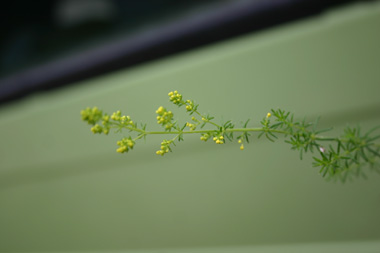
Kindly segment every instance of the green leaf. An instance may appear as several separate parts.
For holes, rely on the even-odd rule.
[[[249,124],[250,119],[248,119],[243,126],[243,128],[247,128],[248,122]]]
[[[244,136],[247,143],[249,143],[249,138],[250,134],[248,132],[244,132]]]
[[[277,123],[276,123],[270,126],[272,127],[269,128],[273,129],[275,129],[279,126],[282,126],[284,124],[281,122]]]
[[[328,128],[327,128],[320,130],[316,131],[315,134],[318,134],[330,131],[334,128],[332,127]]]
[[[380,135],[376,135],[378,136],[375,136],[371,138],[367,139],[367,142],[371,142],[380,138]]]
[[[372,128],[368,131],[367,132],[364,137],[368,137],[371,133],[380,128],[380,126],[376,126]]]
[[[365,147],[365,148],[372,153],[377,156],[380,157],[380,153],[374,150],[368,146]]]
[[[270,137],[267,131],[265,134],[266,138],[272,142],[273,142],[275,141],[271,138]]]
[[[362,158],[367,162],[369,162],[369,160],[366,155],[363,149],[364,148],[360,149],[360,153]]]
[[[324,177],[325,177],[329,169],[330,168],[326,166],[325,168],[326,168],[322,175]]]
[[[318,162],[318,164],[324,164],[322,163],[324,162],[316,157],[311,157],[317,162]],[[318,165],[318,166],[319,166],[320,165]]]

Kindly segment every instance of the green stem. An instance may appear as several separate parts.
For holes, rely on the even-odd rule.
[[[147,135],[162,135],[160,134],[166,135],[170,134],[171,135],[178,135],[173,139],[175,140],[179,135],[184,134],[203,134],[215,132],[216,133],[221,130],[201,130],[179,131],[147,131],[137,128],[129,126],[125,126],[123,127],[131,131],[135,131],[141,133],[141,134],[137,136],[134,140],[138,140]],[[227,133],[236,132],[265,132],[278,133],[286,135],[292,135],[292,133],[287,131],[275,129],[270,129],[262,127],[258,128],[242,128],[226,129],[223,131]],[[338,138],[334,138],[321,136],[316,136],[312,139],[319,141],[346,142],[348,140]],[[220,128],[220,126],[210,121],[207,122]],[[380,144],[374,144],[377,148]],[[197,111],[194,111],[198,114],[202,117]]]
[[[127,127],[126,128],[133,131],[137,131],[142,133],[145,135],[165,134],[177,134],[175,135],[182,134],[191,134],[198,133],[203,134],[201,133],[219,132],[219,130],[203,130],[183,131],[146,131],[139,129]],[[224,132],[265,132],[265,131],[269,132],[285,134],[289,134],[291,133],[285,131],[273,129],[255,128],[237,128],[233,129],[225,129]]]
[[[213,125],[217,127],[217,128],[221,128],[221,126],[211,121],[207,120],[202,120],[207,118],[201,114],[196,110],[197,111],[193,111],[202,118],[200,119],[205,122]]]
[[[336,138],[326,137],[321,136],[317,136],[313,139],[320,141],[339,141],[344,142],[343,139]]]

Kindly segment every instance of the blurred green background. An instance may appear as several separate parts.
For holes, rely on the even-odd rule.
[[[368,180],[358,179],[345,184],[326,182],[311,165],[310,156],[299,162],[298,155],[280,140],[276,143],[255,139],[241,152],[238,144],[216,145],[199,141],[199,136],[189,136],[164,158],[154,154],[160,145],[161,136],[149,136],[146,142],[138,142],[134,150],[126,155],[116,153],[116,141],[124,135],[94,136],[80,118],[80,109],[95,105],[110,113],[119,109],[135,121],[148,123],[148,129],[160,129],[155,122],[155,111],[160,105],[169,106],[167,93],[175,89],[200,104],[199,110],[213,115],[219,120],[231,119],[238,123],[250,117],[253,128],[272,107],[293,111],[301,120],[305,115],[310,121],[321,115],[321,127],[334,126],[336,134],[348,124],[361,125],[365,130],[380,123],[380,6],[377,2],[342,7],[319,16],[277,27],[264,32],[247,35],[86,81],[74,86],[38,94],[0,108],[0,252],[94,251],[161,252],[175,248],[174,252],[217,252],[250,252],[255,249],[267,252],[307,252],[316,249],[350,252],[346,249],[361,249],[365,252],[376,252],[380,247],[380,175],[367,171]],[[175,115],[180,121],[187,122],[186,114],[173,108]]]

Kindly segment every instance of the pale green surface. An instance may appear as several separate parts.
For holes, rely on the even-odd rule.
[[[312,242],[322,248],[325,242],[344,241],[375,240],[364,247],[362,252],[370,252],[380,238],[380,176],[371,172],[367,181],[361,179],[344,185],[325,182],[311,166],[311,158],[299,162],[297,154],[280,141],[276,144],[254,140],[242,153],[238,144],[218,145],[200,142],[198,136],[188,136],[186,141],[175,148],[174,153],[160,158],[153,153],[159,148],[160,138],[156,136],[137,144],[134,151],[126,155],[117,155],[115,142],[121,135],[94,136],[80,119],[79,112],[83,107],[96,105],[109,112],[120,108],[136,121],[148,122],[149,129],[158,129],[155,123],[155,109],[161,105],[169,106],[167,92],[177,88],[187,98],[192,98],[201,104],[200,110],[213,113],[216,117],[238,121],[252,118],[252,126],[264,116],[270,108],[281,108],[293,111],[300,117],[306,115],[312,119],[321,114],[323,126],[336,125],[337,131],[349,123],[360,123],[365,129],[380,123],[380,11],[379,4],[364,4],[346,8],[301,22],[280,27],[263,33],[246,36],[85,82],[80,85],[32,97],[0,109],[0,252],[29,251],[99,251],[146,249],[221,247],[225,246],[293,244]]]
[[[237,253],[306,253],[304,252],[313,253],[356,253],[360,252],[371,253],[378,253],[380,248],[380,241],[363,241],[359,242],[344,242],[310,243],[271,245],[259,246],[237,246],[233,247],[229,246],[223,247],[213,247],[197,248],[183,249],[179,248],[169,249],[134,250],[123,250],[109,251],[113,253],[232,253],[230,252]],[[99,251],[88,251],[94,253],[101,252]]]

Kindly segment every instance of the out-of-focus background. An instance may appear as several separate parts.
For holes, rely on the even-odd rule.
[[[178,1],[62,0],[58,1],[5,1],[1,4],[0,79],[0,252],[301,252],[380,252],[380,175],[368,169],[362,177],[353,179],[344,184],[325,181],[311,165],[312,160],[308,155],[303,161],[281,139],[275,143],[256,138],[241,152],[237,143],[218,145],[200,142],[198,136],[189,136],[169,154],[163,157],[155,155],[162,139],[158,136],[151,136],[144,142],[138,142],[134,150],[122,155],[115,152],[116,142],[124,134],[94,135],[80,119],[80,110],[88,106],[97,106],[110,113],[119,109],[137,122],[148,123],[148,129],[159,129],[155,119],[155,111],[160,105],[169,106],[167,93],[175,89],[200,104],[199,110],[214,115],[217,121],[231,119],[238,124],[248,118],[254,128],[272,107],[290,110],[300,119],[305,116],[312,121],[321,115],[320,128],[334,126],[332,134],[338,134],[347,125],[361,125],[364,130],[380,124],[380,1],[314,1],[310,0],[264,1]],[[180,110],[172,109],[179,121],[187,122],[186,115]]]

